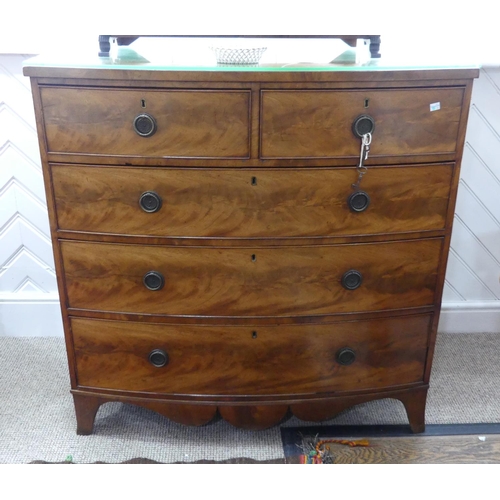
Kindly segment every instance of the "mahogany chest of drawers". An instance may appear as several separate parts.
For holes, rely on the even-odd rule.
[[[277,424],[291,414],[308,421],[327,420],[349,406],[381,398],[395,398],[404,403],[413,432],[424,431],[424,417],[473,78],[477,76],[477,69],[407,69],[311,67],[191,70],[110,65],[51,65],[33,62],[25,66],[25,74],[31,76],[76,416],[78,434],[91,434],[97,409],[105,402],[118,401],[150,408],[177,422],[202,426],[218,414],[235,426],[258,430]],[[372,138],[368,158],[361,150],[363,138]],[[361,155],[364,159],[362,183],[355,187]]]

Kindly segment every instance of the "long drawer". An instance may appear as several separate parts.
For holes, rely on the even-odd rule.
[[[319,169],[189,169],[139,168],[56,165],[51,166],[59,229],[98,233],[179,237],[252,238],[309,237],[380,234],[444,229],[454,164],[371,168],[363,180],[362,187],[369,197],[367,208],[358,212],[347,202],[353,191],[351,184],[358,178],[354,168]]]
[[[183,395],[294,395],[343,391],[359,391],[422,382],[427,348],[428,334],[431,316],[424,315],[353,322],[342,322],[325,325],[270,326],[266,327],[167,325],[104,321],[74,318],[70,321],[75,347],[78,386],[84,387]]]
[[[325,158],[359,156],[360,142],[352,132],[352,125],[358,116],[369,115],[375,122],[370,156],[391,156],[448,153],[455,152],[464,94],[463,88],[434,88],[434,89],[338,90],[262,90],[261,158]]]
[[[250,91],[212,90],[168,90],[41,87],[41,96],[48,153],[65,152],[69,153],[148,157],[245,158],[249,156],[250,138]],[[144,135],[137,134],[136,129]]]
[[[261,248],[179,247],[148,246],[62,241],[61,245],[69,308],[147,314],[218,316],[280,316],[313,315],[383,310],[433,305],[442,238],[388,243],[320,246]]]

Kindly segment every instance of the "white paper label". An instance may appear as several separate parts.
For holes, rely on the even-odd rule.
[[[430,104],[430,110],[431,112],[440,110],[441,109],[440,102],[436,102],[438,103],[434,103]]]

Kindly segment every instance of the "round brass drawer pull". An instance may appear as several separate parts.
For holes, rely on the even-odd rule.
[[[148,290],[154,291],[158,291],[162,289],[165,283],[164,278],[162,274],[156,271],[151,271],[146,273],[143,278],[143,282],[145,286]]]
[[[361,138],[367,134],[372,134],[375,128],[375,120],[371,116],[367,115],[359,115],[354,121],[352,127],[353,132],[356,137]]]
[[[157,127],[155,119],[149,114],[144,113],[138,115],[133,122],[133,127],[135,131],[139,136],[144,137],[150,137],[156,133]]]
[[[346,347],[348,348],[343,348],[338,351],[336,355],[336,359],[337,363],[343,366],[347,366],[353,364],[356,358],[356,354],[354,350],[350,348]]]
[[[348,290],[354,290],[360,287],[362,283],[363,279],[361,273],[355,270],[350,270],[345,273],[342,278],[341,282],[343,287]]]
[[[162,198],[158,194],[153,191],[147,191],[142,194],[139,200],[139,203],[142,210],[148,213],[153,213],[157,212],[161,209],[162,203]]]
[[[159,349],[155,349],[149,354],[148,359],[148,360],[154,367],[159,368],[166,366],[169,362],[169,357],[167,353],[163,350]]]
[[[348,205],[350,209],[354,212],[362,212],[366,210],[369,206],[371,201],[369,196],[366,192],[362,191],[355,191],[349,196],[348,201]]]

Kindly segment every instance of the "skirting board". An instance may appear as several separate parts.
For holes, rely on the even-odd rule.
[[[16,293],[16,299],[14,300],[10,297],[0,296],[0,336],[19,337],[63,337],[63,330],[59,298],[57,294],[29,294],[29,297],[17,297],[22,294]]]
[[[449,333],[500,333],[500,300],[496,301],[479,301],[469,302],[443,303],[440,318],[438,332]]]
[[[59,300],[56,294],[30,294],[29,298],[19,298],[13,299],[0,296],[0,336],[23,337],[63,337],[63,330]],[[443,303],[439,326],[439,332],[448,333],[500,333],[500,301],[472,302]]]

